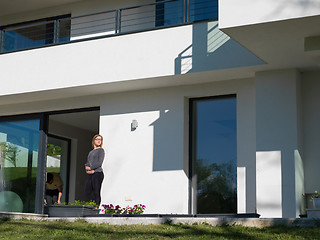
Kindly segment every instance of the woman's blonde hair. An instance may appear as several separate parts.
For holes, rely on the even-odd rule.
[[[94,149],[95,145],[95,140],[97,137],[101,137],[101,143],[100,147],[104,146],[103,145],[103,137],[99,134],[98,134],[94,135],[94,137],[92,139],[92,146]]]

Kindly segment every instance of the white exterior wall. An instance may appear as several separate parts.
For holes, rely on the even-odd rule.
[[[253,80],[239,80],[208,84],[150,90],[106,95],[102,98],[100,125],[100,132],[104,137],[104,141],[106,152],[106,159],[103,166],[105,174],[105,178],[102,188],[102,202],[123,205],[131,205],[143,202],[147,207],[146,213],[188,213],[189,194],[188,185],[188,136],[184,124],[188,124],[188,108],[186,104],[188,98],[229,94],[237,93],[238,145],[238,172],[244,173],[238,177],[238,213],[255,211],[255,172],[254,95]],[[131,120],[137,120],[139,125],[135,131],[131,131]],[[248,134],[248,128],[253,129]],[[127,202],[126,199],[133,199]]]
[[[90,96],[78,98],[69,98],[52,101],[37,101],[29,103],[0,106],[1,115],[7,115],[68,109],[95,106],[100,106],[100,132],[104,137],[104,145],[106,152],[106,158],[103,166],[105,174],[102,190],[102,203],[112,203],[124,206],[139,203],[147,205],[146,213],[188,213],[189,194],[188,185],[188,143],[189,137],[188,98],[237,94],[237,118],[238,190],[238,213],[251,213],[255,211],[255,148],[255,112],[254,79],[222,81],[205,84],[199,84],[187,86],[173,87]],[[78,184],[78,180],[73,177],[78,171],[82,172],[82,161],[78,158],[75,165],[71,165],[71,184],[76,184],[76,189],[82,193],[83,182]],[[138,121],[139,126],[135,131],[131,131],[131,123],[134,119]],[[125,201],[127,197],[132,199],[132,201]],[[83,161],[87,153],[83,153]]]
[[[320,130],[319,126],[320,120],[320,111],[318,108],[320,101],[319,91],[320,87],[320,74],[319,70],[314,72],[306,73],[303,74],[302,90],[303,102],[303,136],[304,149],[303,154],[304,161],[305,181],[305,192],[310,194],[317,190],[320,193],[320,179],[319,175],[320,163],[320,153],[319,149],[320,143]]]
[[[192,46],[193,53],[191,55],[193,65],[189,67],[189,72],[203,72],[213,70],[249,66],[261,64],[261,60],[230,39],[225,39],[222,45],[210,50],[210,54],[207,53],[208,31],[218,27],[213,23],[198,23],[200,24],[189,25],[138,33],[61,45],[1,55],[0,62],[0,69],[7,82],[0,87],[0,96],[24,93],[38,92],[68,88],[76,95],[89,95],[88,88],[76,89],[81,87],[96,86],[95,92],[114,91],[108,84],[117,83],[122,87],[125,80],[127,85],[130,80],[145,80],[139,85],[131,85],[135,89],[177,85],[182,83],[169,78],[158,81],[156,77],[180,75],[181,65],[176,63],[179,56]],[[194,83],[211,80],[207,77],[199,79],[189,76],[187,80]],[[12,71],[12,66],[19,66],[19,71]],[[216,31],[219,39],[226,35]],[[18,98],[8,100],[15,102]],[[46,98],[51,95],[45,93]],[[204,39],[199,33],[204,34]],[[57,99],[57,94],[52,95]],[[6,104],[2,100],[0,104]],[[25,96],[23,102],[27,101]],[[152,81],[146,78],[153,78]]]
[[[302,160],[300,155],[301,149],[298,142],[300,142],[298,130],[299,108],[298,97],[300,76],[296,70],[283,70],[257,73],[255,82],[256,88],[256,132],[257,154],[257,211],[263,217],[298,217],[300,213],[300,209],[302,198],[299,194],[304,191],[303,182]]]
[[[0,69],[7,80],[6,84],[1,87],[0,91],[0,95],[7,95],[11,94],[72,87],[123,81],[171,75],[175,75],[175,58],[186,48],[192,44],[192,25],[153,31],[88,41],[26,51],[2,55],[0,59]],[[19,66],[19,71],[11,71],[13,65]],[[53,65],[55,70],[52,69]]]
[[[320,2],[317,0],[289,0],[291,1],[283,0],[245,0],[241,1],[235,0],[219,0],[219,28],[228,28],[240,26],[245,25],[249,25],[269,22],[310,16],[319,15],[320,7]]]

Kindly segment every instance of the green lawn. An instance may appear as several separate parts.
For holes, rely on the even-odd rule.
[[[93,224],[85,222],[81,220],[74,222],[54,221],[56,222],[46,221],[20,220],[14,220],[4,219],[0,221],[0,239],[61,239],[139,239],[238,239],[254,240],[271,239],[320,239],[320,228],[274,227],[260,228],[255,228],[239,226],[234,226],[214,227],[207,225],[168,225],[164,224],[160,225],[125,225],[125,226],[101,224]]]

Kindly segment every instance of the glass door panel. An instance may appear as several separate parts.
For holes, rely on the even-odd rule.
[[[0,122],[0,204],[0,211],[11,212],[24,212],[33,213],[35,209],[36,181],[37,175],[38,157],[39,135],[40,119],[35,119],[33,120]]]
[[[63,188],[61,202],[68,202],[68,170],[69,156],[70,140],[59,137],[54,136],[49,134],[48,138],[47,153],[47,163],[46,168],[47,172],[55,173],[59,174],[63,184]]]
[[[228,97],[226,98],[200,99],[192,101],[193,113],[193,124],[192,128],[193,136],[192,142],[193,170],[193,182],[194,194],[196,213],[201,214],[237,213],[237,155],[236,112],[236,97]]]

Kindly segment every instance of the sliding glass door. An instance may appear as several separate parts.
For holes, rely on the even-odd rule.
[[[57,173],[59,174],[63,184],[63,191],[61,202],[68,202],[69,180],[69,176],[70,150],[71,140],[62,137],[56,136],[49,134],[48,137],[47,152],[47,156],[46,171],[49,173]]]
[[[0,211],[11,212],[26,212],[31,213],[35,212],[35,204],[37,184],[37,179],[39,144],[40,123],[40,119],[29,119],[31,120],[10,121],[0,122],[0,186]]]
[[[236,97],[232,96],[213,98],[203,98],[191,100],[191,116],[192,120],[191,131],[191,144],[192,148],[191,153],[192,158],[191,162],[192,190],[192,200],[193,212],[199,214],[237,213],[237,141],[236,118]]]

